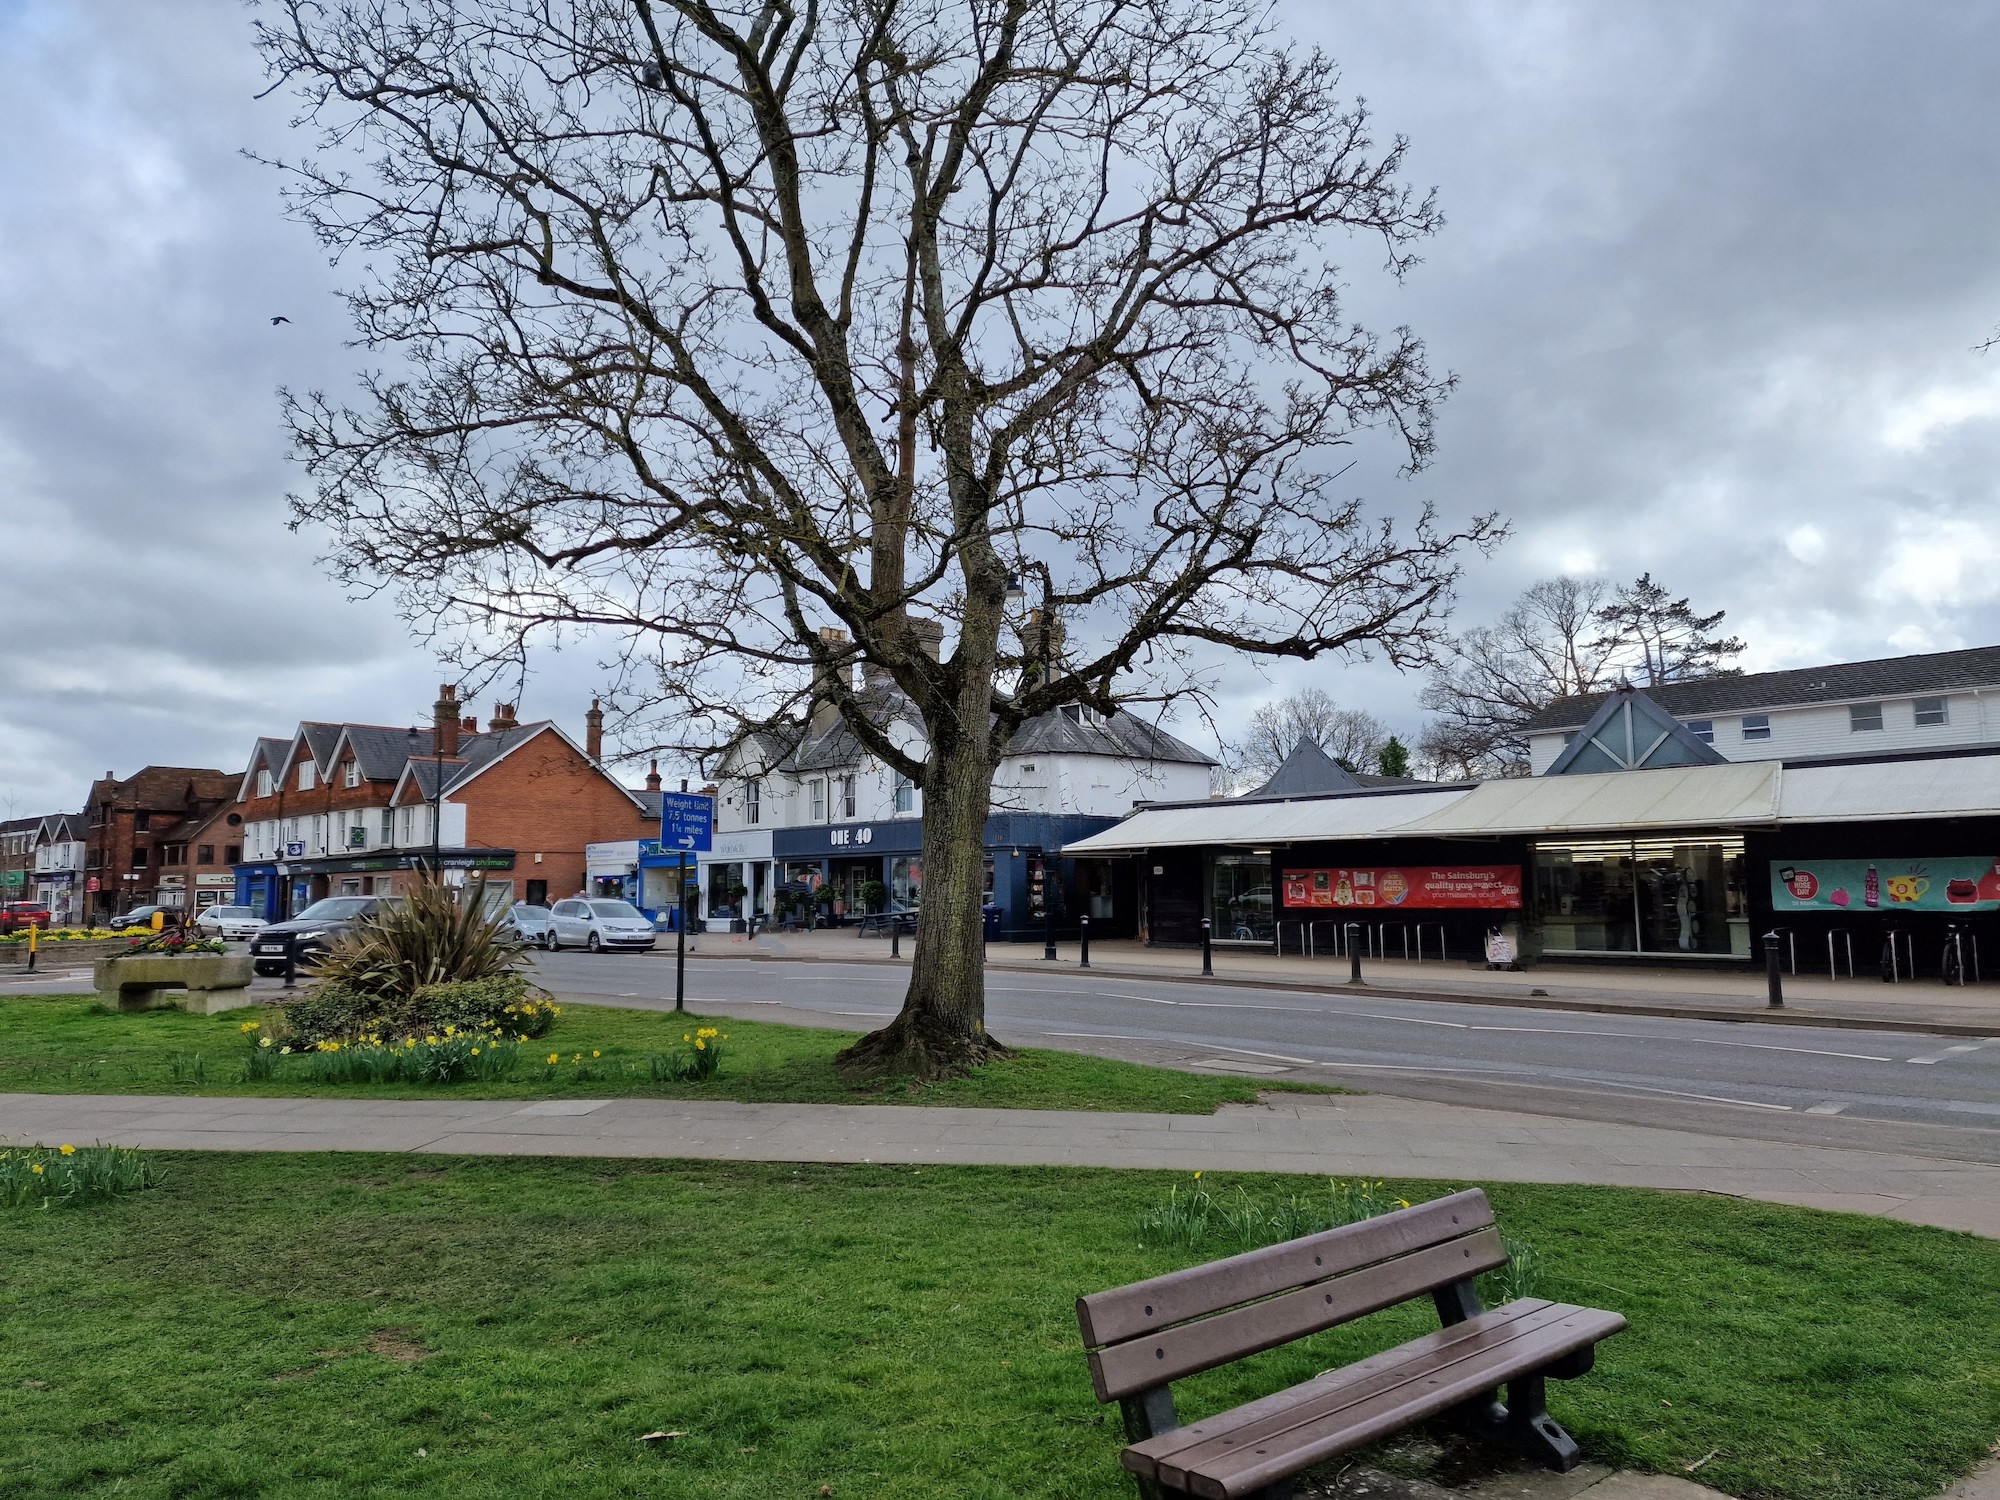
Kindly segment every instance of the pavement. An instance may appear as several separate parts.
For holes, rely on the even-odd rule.
[[[1208,1116],[1097,1112],[651,1100],[420,1100],[0,1094],[0,1141],[45,1144],[99,1142],[149,1148],[236,1151],[338,1151],[823,1162],[881,1162],[1297,1172],[1316,1175],[1616,1185],[1705,1192],[1897,1219],[2000,1239],[2000,1166],[1932,1157],[1702,1135],[1694,1132],[1571,1120],[1375,1095],[1277,1095]]]
[[[1932,981],[1885,982],[1864,963],[1855,978],[1827,976],[1824,956],[1800,951],[1801,974],[1782,974],[1784,1007],[1771,1009],[1763,969],[1539,966],[1519,972],[1495,971],[1459,960],[1364,957],[1362,986],[1351,985],[1348,958],[1214,947],[1211,984],[1314,989],[1402,998],[1698,1019],[1924,1032],[1948,1035],[2000,1036],[2000,954],[1991,955],[1993,980],[1954,988]],[[693,950],[704,957],[907,965],[913,942],[905,936],[900,959],[890,957],[888,940],[849,928],[804,933],[763,933],[754,939],[715,933],[695,934]],[[1127,939],[1091,943],[1094,973],[1202,980],[1199,950],[1152,947]],[[1055,963],[1045,960],[1041,943],[992,944],[988,949],[989,969],[1047,970],[1078,967],[1078,944],[1060,943]],[[652,957],[672,961],[674,947],[664,940]]]

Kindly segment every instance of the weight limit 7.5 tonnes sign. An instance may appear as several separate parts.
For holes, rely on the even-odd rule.
[[[1487,908],[1518,909],[1522,904],[1522,868],[1518,865],[1484,865],[1476,866],[1358,867],[1283,871],[1283,903],[1287,908],[1385,909]]]
[[[662,793],[662,851],[667,854],[709,852],[712,846],[714,799],[705,795],[682,793]]]

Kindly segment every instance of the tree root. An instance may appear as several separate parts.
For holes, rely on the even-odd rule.
[[[970,1037],[932,1017],[907,1009],[887,1026],[864,1036],[836,1055],[835,1066],[844,1075],[856,1078],[904,1076],[927,1082],[962,1076],[975,1067],[1008,1055],[1008,1048],[982,1030]]]

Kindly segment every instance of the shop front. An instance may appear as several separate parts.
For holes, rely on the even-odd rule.
[[[387,896],[404,893],[433,863],[429,852],[421,854],[398,854],[285,860],[263,865],[240,865],[234,868],[234,901],[270,921],[280,921],[297,914],[316,901],[336,896]],[[458,885],[475,878],[485,882],[487,901],[508,904],[516,898],[516,851],[492,849],[443,850],[436,860],[446,884]]]
[[[744,931],[752,917],[767,919],[772,911],[774,830],[756,830],[714,834],[710,849],[698,855],[696,869],[699,909],[707,931]]]

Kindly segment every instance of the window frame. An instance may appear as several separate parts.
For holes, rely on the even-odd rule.
[[[839,788],[841,815],[843,820],[852,821],[858,819],[858,801],[857,776],[851,772],[836,779]]]
[[[1685,721],[1684,726],[1695,738],[1705,744],[1713,745],[1715,736],[1714,719],[1694,719]]]
[[[746,778],[743,787],[743,805],[745,822],[750,825],[761,824],[762,802],[761,781],[757,778]]]
[[[1916,697],[1912,702],[1914,726],[1919,728],[1948,726],[1950,722],[1949,707],[1949,696]]]
[[[354,758],[350,758],[344,762],[342,774],[344,787],[351,789],[360,786],[361,778],[358,762]]]
[[[301,792],[315,789],[317,782],[317,764],[309,757],[300,762],[297,769],[297,787]]]
[[[1884,705],[1877,702],[1872,704],[1862,703],[1850,703],[1849,708],[1850,718],[1849,733],[1868,733],[1881,732],[1885,727]]]
[[[1772,728],[1769,714],[1745,714],[1739,718],[1739,736],[1746,741],[1769,741],[1772,737]]]

